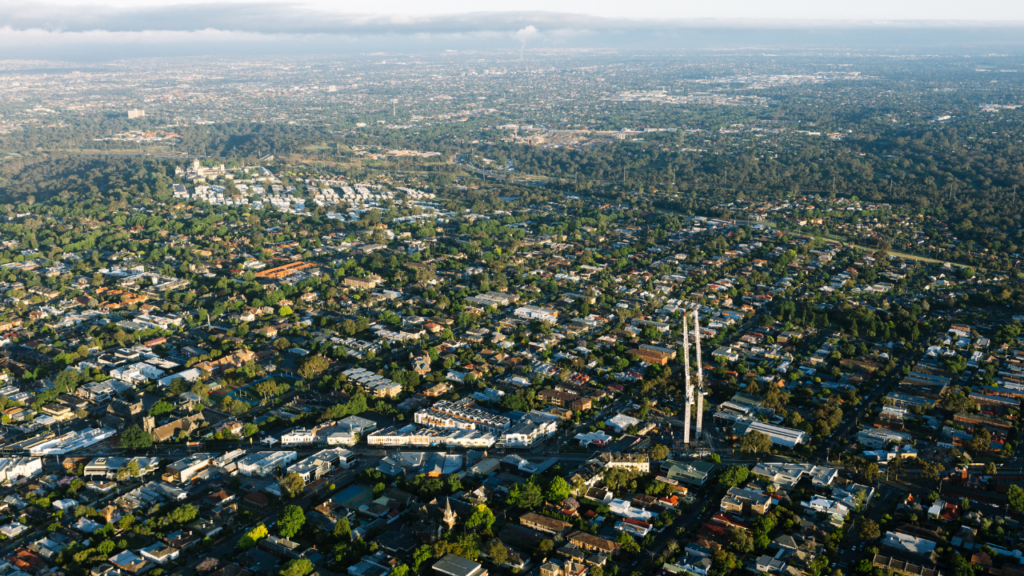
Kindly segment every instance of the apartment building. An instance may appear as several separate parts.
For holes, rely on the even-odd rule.
[[[353,415],[345,418],[337,422],[326,426],[318,430],[318,438],[325,435],[325,443],[330,446],[336,446],[340,445],[351,446],[355,444],[360,436],[368,433],[376,428],[376,423],[368,419]]]
[[[571,523],[535,513],[529,512],[520,517],[520,523],[525,527],[559,537],[564,536],[573,526]]]
[[[745,514],[752,512],[763,516],[771,506],[771,497],[763,492],[736,487],[731,487],[722,499],[720,506],[723,511],[728,512],[733,512]]]
[[[650,457],[646,454],[610,453],[600,453],[594,460],[602,465],[606,468],[619,468],[631,470],[643,473],[650,473]]]
[[[605,554],[612,556],[618,551],[619,546],[616,542],[580,531],[576,531],[568,535],[567,539],[570,543],[584,550],[594,552]]]
[[[628,350],[626,354],[631,354],[639,357],[642,361],[663,366],[667,365],[668,362],[676,357],[677,353],[675,350],[651,345],[642,345],[637,348]]]
[[[519,422],[511,427],[501,435],[501,441],[506,447],[519,448],[530,447],[554,435],[557,431],[557,419],[543,417],[529,414]]]
[[[593,404],[589,398],[581,397],[572,393],[558,390],[546,389],[538,392],[538,397],[543,401],[556,406],[568,408],[577,411],[589,410]]]
[[[456,402],[442,401],[436,403],[428,409],[418,411],[413,419],[416,424],[437,428],[472,430],[478,430],[498,435],[511,428],[511,420],[506,417],[473,407],[475,401],[470,398],[465,398]]]
[[[42,472],[43,465],[41,458],[0,458],[0,482],[12,482],[20,478],[30,478],[35,476]]]
[[[475,430],[435,428],[419,428],[413,424],[401,428],[389,427],[373,432],[367,436],[367,443],[372,446],[442,446],[472,448],[487,448],[493,446],[496,441],[496,436],[492,433]]]

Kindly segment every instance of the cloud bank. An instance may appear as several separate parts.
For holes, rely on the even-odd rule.
[[[6,59],[98,60],[148,56],[311,54],[461,50],[500,50],[521,51],[525,48],[611,48],[677,50],[739,48],[789,48],[816,47],[836,49],[867,48],[904,51],[915,46],[939,47],[954,51],[979,46],[1024,49],[1024,22],[895,21],[672,20],[610,18],[581,14],[533,11],[418,15],[380,15],[349,13],[316,7],[244,1],[128,6],[0,2],[0,49]]]

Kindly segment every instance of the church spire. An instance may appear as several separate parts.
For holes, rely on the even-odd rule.
[[[452,510],[450,504],[450,499],[446,498],[446,506],[442,520],[443,524],[446,526],[449,531],[454,529],[456,521],[457,516]]]

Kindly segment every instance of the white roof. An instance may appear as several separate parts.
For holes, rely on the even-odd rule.
[[[638,425],[642,421],[624,414],[618,414],[605,421],[609,424],[621,429],[625,429],[632,425]]]

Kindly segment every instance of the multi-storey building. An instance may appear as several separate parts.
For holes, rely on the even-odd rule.
[[[465,398],[456,402],[441,401],[436,403],[431,407],[417,412],[414,419],[415,423],[435,428],[471,430],[478,430],[495,434],[500,434],[511,427],[511,420],[506,417],[473,407],[475,401],[470,398]]]
[[[444,446],[474,448],[487,448],[494,445],[496,438],[492,433],[472,430],[419,428],[413,425],[408,425],[402,428],[388,427],[372,433],[367,438],[368,444],[372,446]]]
[[[650,473],[650,457],[646,454],[610,453],[601,453],[594,459],[606,468],[621,468],[646,473]]]

